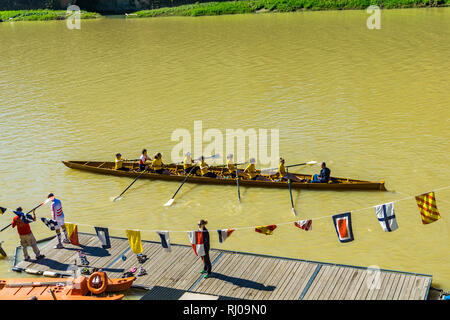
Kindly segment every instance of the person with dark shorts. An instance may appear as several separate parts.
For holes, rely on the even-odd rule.
[[[199,273],[204,274],[204,278],[206,278],[210,277],[212,269],[212,266],[209,255],[210,247],[210,242],[209,233],[206,227],[207,222],[208,221],[203,219],[198,222],[199,231],[203,232],[203,242],[205,253],[206,254],[202,257],[203,263],[203,270]]]

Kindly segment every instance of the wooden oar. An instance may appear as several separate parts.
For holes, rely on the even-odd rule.
[[[240,193],[239,178],[237,164],[236,165],[236,180],[237,186],[238,198],[240,204],[241,202]]]
[[[293,212],[294,216],[297,216],[297,214],[295,210],[293,199],[291,185],[291,179],[289,177],[289,172],[287,168],[286,167],[286,172],[288,177],[288,181],[290,196],[292,212]]]
[[[149,168],[146,169],[141,172],[143,173],[140,173],[126,189],[118,196],[114,198],[111,198],[111,201],[115,202],[117,200],[121,199],[121,196],[136,182],[143,174],[149,170]]]
[[[25,214],[25,215],[30,213],[40,207],[47,203],[47,202],[51,200],[49,199],[46,200],[26,213]],[[1,232],[8,228],[8,227],[12,225],[12,223],[10,223],[10,224],[2,228],[0,231]],[[6,209],[5,207],[4,209]]]
[[[194,165],[186,176],[182,183],[176,191],[170,200],[163,205],[167,207],[168,207],[172,205],[175,199],[174,199],[176,195],[187,180],[190,175],[191,175],[193,170],[195,167]],[[203,159],[216,158],[220,156],[219,154],[218,154],[216,154],[210,157],[205,158]],[[202,158],[198,158],[193,161],[197,161],[201,159]]]
[[[286,168],[299,166],[306,165],[312,165],[317,164],[317,161],[311,161],[303,163],[302,163],[286,166],[284,167]],[[260,170],[261,174],[271,174],[275,173],[274,170],[278,170],[278,168],[271,168],[267,169]]]

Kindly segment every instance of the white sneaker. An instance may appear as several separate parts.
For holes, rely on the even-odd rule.
[[[65,238],[62,242],[67,244],[71,244],[70,240],[66,239]]]

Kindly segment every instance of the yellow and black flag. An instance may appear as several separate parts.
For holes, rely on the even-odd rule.
[[[0,208],[0,214],[5,214],[3,213],[7,211],[7,208],[1,207]]]
[[[428,224],[436,221],[441,218],[436,204],[436,201],[434,192],[430,192],[415,197],[417,204],[419,208],[423,224]]]

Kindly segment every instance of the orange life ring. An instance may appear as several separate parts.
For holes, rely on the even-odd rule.
[[[89,278],[87,284],[89,291],[94,294],[100,294],[104,292],[107,288],[107,283],[108,281],[106,273],[102,272],[96,272],[89,276]]]

